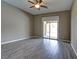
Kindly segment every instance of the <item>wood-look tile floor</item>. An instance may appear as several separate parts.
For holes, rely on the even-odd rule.
[[[2,57],[1,55],[2,58],[0,59],[77,59],[77,58],[74,52],[73,51],[73,50],[70,44],[69,43],[65,43],[60,41],[47,39],[27,39],[29,40],[24,40],[16,42],[3,45],[2,44],[1,53]]]

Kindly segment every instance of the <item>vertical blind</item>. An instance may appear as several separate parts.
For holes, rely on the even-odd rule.
[[[51,17],[44,17],[42,18],[43,24],[43,36],[49,38],[57,39],[58,37],[58,32],[57,34],[58,28],[57,28],[59,20],[59,16],[53,16]]]

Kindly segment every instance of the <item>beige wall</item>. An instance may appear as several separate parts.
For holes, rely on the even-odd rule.
[[[64,39],[69,40],[70,38],[70,11],[62,11],[62,12],[48,13],[49,14],[36,15],[34,18],[34,35],[37,36],[42,36],[43,32],[43,26],[42,21],[42,17],[49,16],[59,16],[59,37],[60,39]]]
[[[71,18],[71,44],[74,49],[75,53],[77,53],[77,0],[75,0],[72,7]]]
[[[33,22],[33,16],[20,10],[21,9],[17,9],[17,8],[7,4],[6,3],[2,1],[1,5],[2,3],[1,7],[2,11],[1,12],[1,38],[2,44],[4,42],[13,41],[11,40],[25,39],[26,38],[27,39],[31,36],[33,31],[32,29],[33,25],[32,27],[33,23],[32,20]]]
[[[70,11],[66,11],[58,12],[50,13],[39,15],[37,15],[33,16],[29,14],[22,11],[21,10],[9,5],[4,2],[2,2],[2,8],[1,6],[2,10],[2,12],[1,16],[2,14],[1,18],[2,16],[1,23],[1,31],[2,29],[1,33],[2,31],[1,36],[2,34],[1,39],[2,43],[3,42],[15,40],[20,39],[26,38],[26,39],[33,35],[34,36],[42,36],[43,32],[43,30],[42,17],[47,16],[59,16],[60,20],[59,18],[59,37],[60,39],[64,39],[69,40],[70,38]],[[34,16],[34,20],[33,19]],[[34,22],[34,25],[33,23]]]

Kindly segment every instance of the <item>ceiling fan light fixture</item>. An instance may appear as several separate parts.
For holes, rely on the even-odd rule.
[[[37,4],[36,3],[35,8],[40,8],[40,6],[41,5]]]
[[[27,1],[29,2],[33,5],[29,8],[33,8],[33,7],[39,10],[40,10],[41,7],[46,8],[47,8],[47,5],[45,1],[41,0],[33,0],[36,2],[34,2],[30,0]]]

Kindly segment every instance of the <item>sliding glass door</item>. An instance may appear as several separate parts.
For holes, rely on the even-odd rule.
[[[58,22],[56,21],[43,21],[43,36],[47,38],[57,39],[58,37]]]

